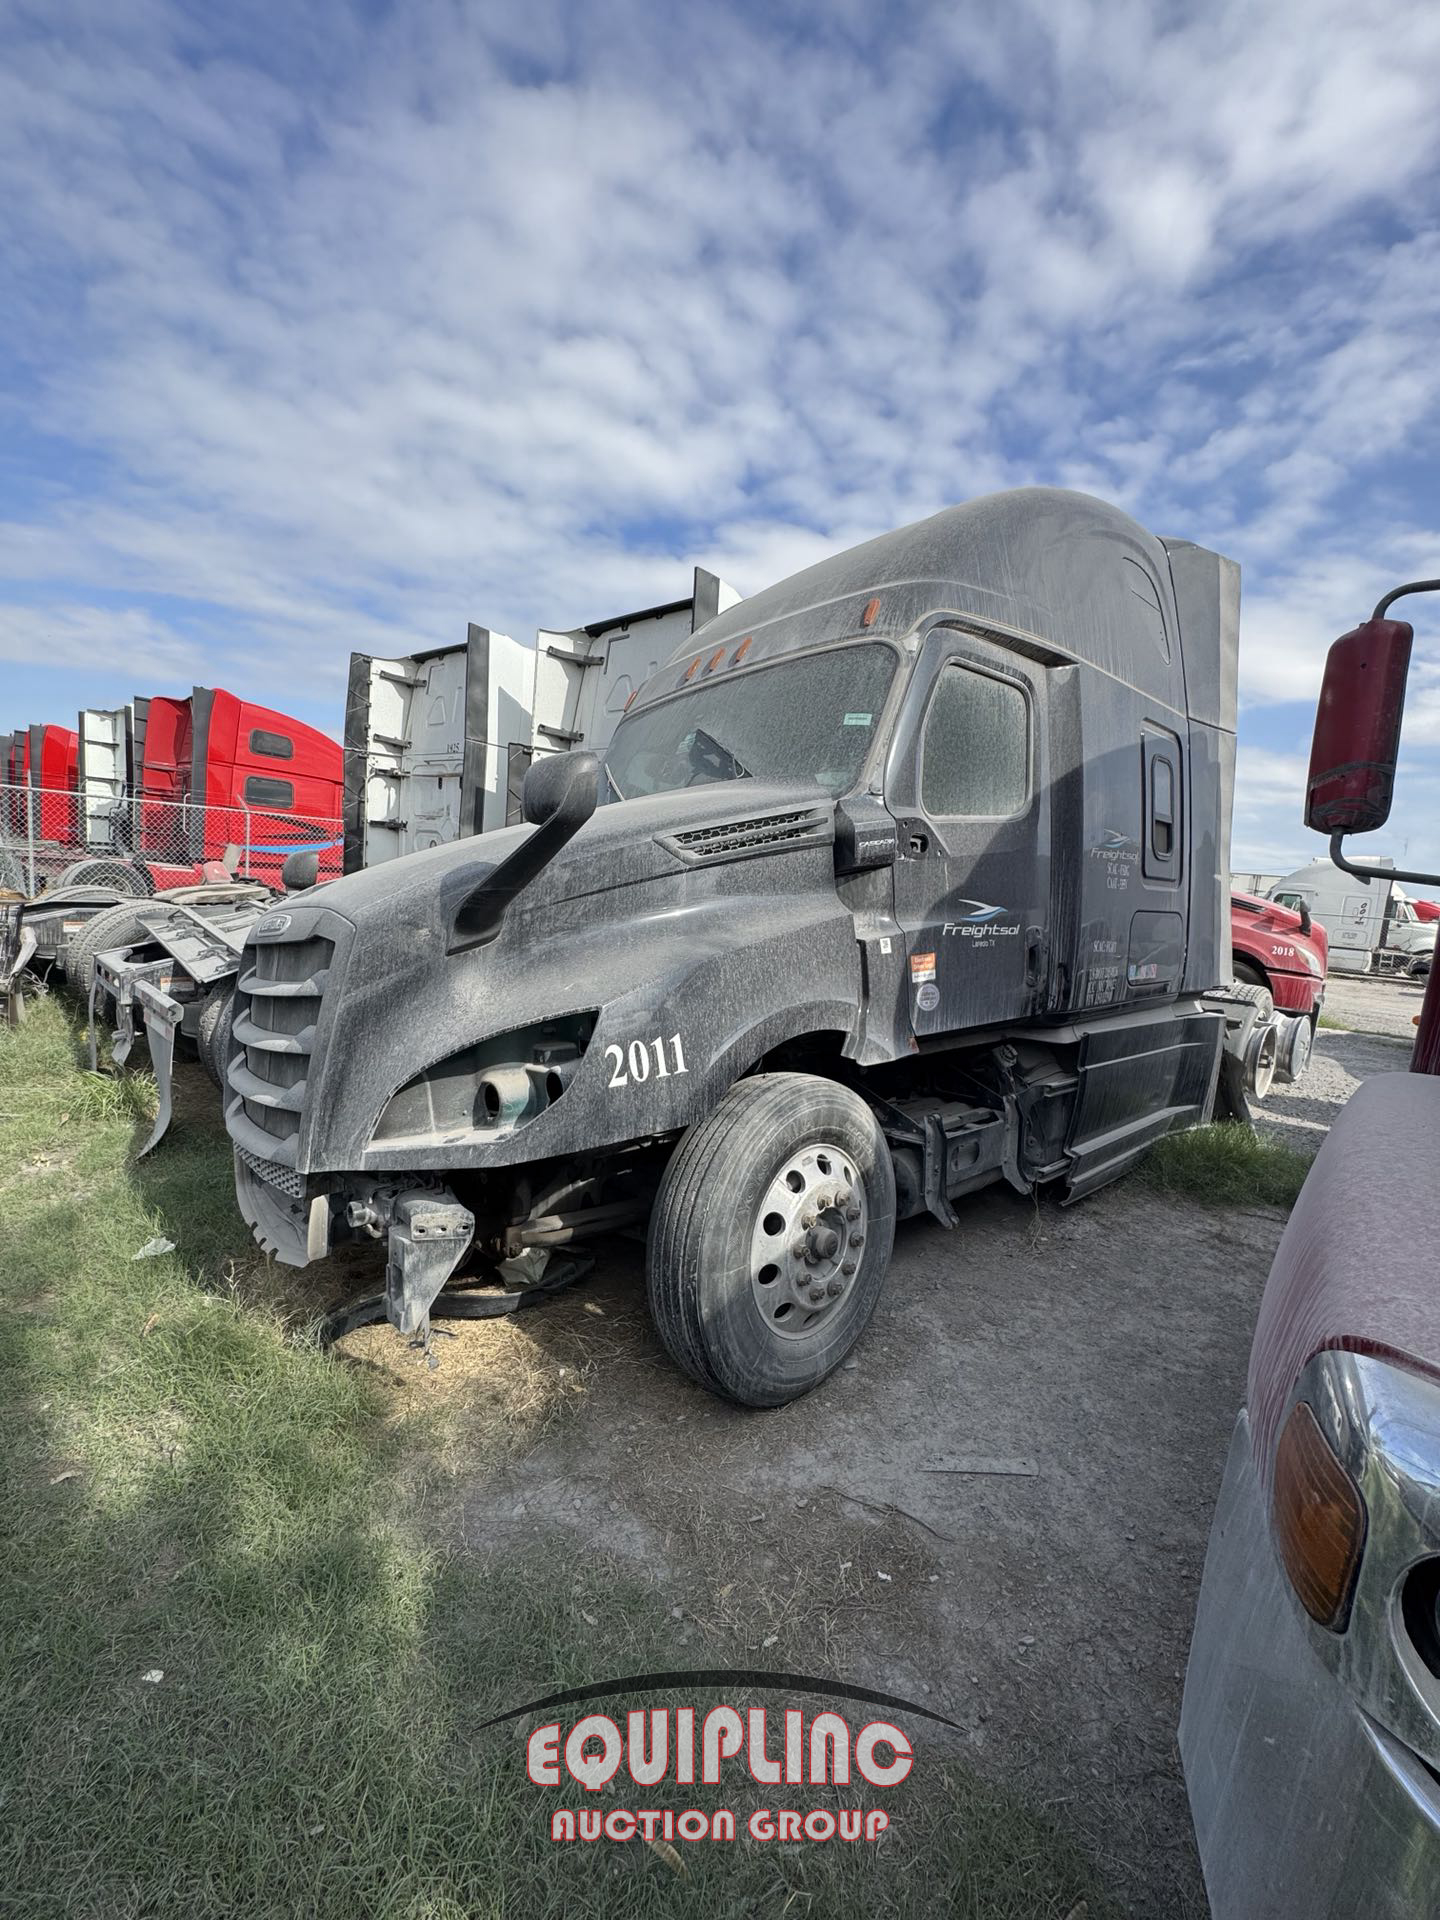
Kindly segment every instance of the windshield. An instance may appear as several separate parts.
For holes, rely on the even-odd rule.
[[[750,778],[807,781],[839,796],[857,783],[896,667],[896,655],[887,645],[864,643],[783,661],[729,678],[720,677],[629,716],[621,722],[604,757],[612,797],[628,798],[730,780]]]

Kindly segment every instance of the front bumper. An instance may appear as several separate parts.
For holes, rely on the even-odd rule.
[[[1179,1743],[1213,1920],[1415,1920],[1440,1908],[1440,1778],[1359,1709],[1341,1681],[1316,1658],[1273,1546],[1263,1493],[1253,1462],[1248,1416],[1242,1411],[1236,1426],[1210,1540],[1187,1673]]]
[[[1325,981],[1308,972],[1292,973],[1271,970],[1270,983],[1273,1000],[1278,1010],[1288,1015],[1307,1017],[1317,1014],[1323,1004]]]

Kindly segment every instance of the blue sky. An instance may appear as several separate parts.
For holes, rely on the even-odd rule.
[[[822,554],[981,491],[1034,480],[1082,487],[1117,500],[1153,528],[1222,547],[1245,568],[1235,866],[1288,867],[1320,850],[1298,820],[1303,769],[1324,648],[1397,579],[1438,571],[1440,10],[1380,0],[1181,5],[685,5],[178,5],[169,0],[0,0],[0,728],[199,682],[255,693],[338,732],[347,655],[459,639],[469,618],[522,636],[683,594],[697,559],[749,592]],[[1376,847],[1440,866],[1440,606],[1422,609],[1396,821]]]

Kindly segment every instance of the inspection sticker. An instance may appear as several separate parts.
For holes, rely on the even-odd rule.
[[[934,1011],[939,1005],[939,998],[938,987],[932,982],[927,982],[918,988],[916,996],[916,1004],[921,1011],[930,1012]]]
[[[934,980],[936,973],[936,957],[934,951],[913,954],[910,959],[910,970],[912,983],[917,983]]]
[[[844,715],[843,724],[848,727],[855,726],[869,727],[874,719],[872,713],[848,712]]]

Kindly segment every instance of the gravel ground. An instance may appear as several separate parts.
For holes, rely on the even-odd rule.
[[[1419,1013],[1424,993],[1424,982],[1400,978],[1331,973],[1327,982],[1323,1013],[1358,1032],[1386,1034],[1413,1040],[1413,1018]]]
[[[1317,1034],[1311,1064],[1304,1078],[1295,1086],[1276,1085],[1266,1101],[1252,1108],[1261,1134],[1309,1155],[1317,1151],[1332,1121],[1361,1081],[1375,1073],[1408,1071],[1411,1040],[1383,1033],[1321,1029]]]

